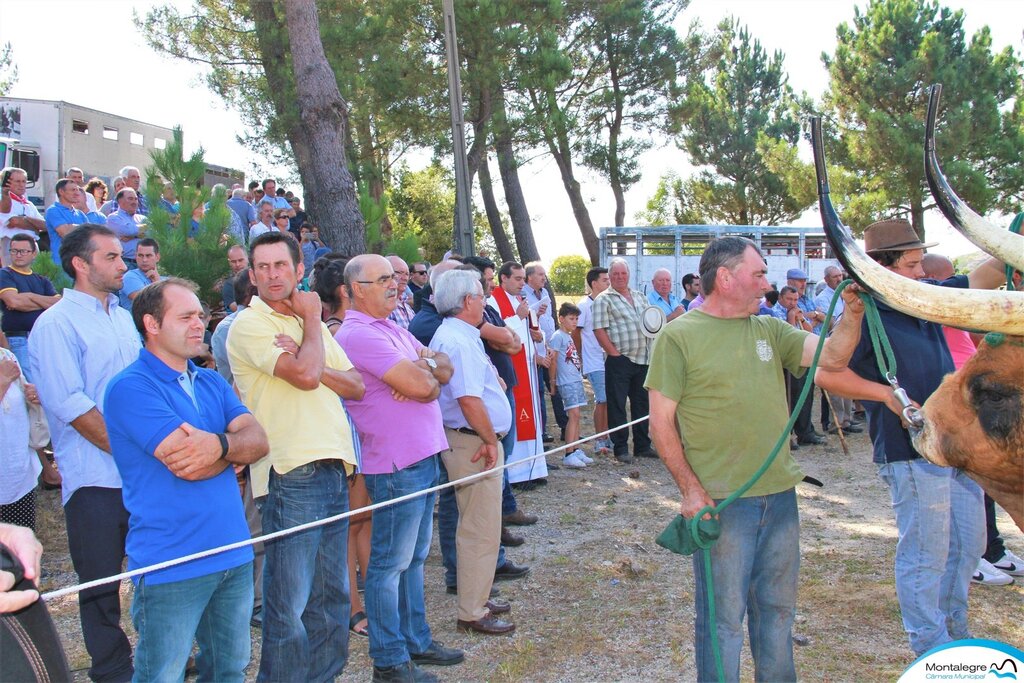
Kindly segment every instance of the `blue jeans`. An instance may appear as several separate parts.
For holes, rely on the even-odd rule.
[[[366,574],[364,600],[369,626],[369,654],[376,667],[387,668],[402,664],[410,659],[410,653],[422,653],[429,649],[433,641],[425,615],[423,566],[429,552],[432,531],[435,494],[431,493],[374,511],[371,538],[371,555]],[[435,486],[438,479],[438,457],[434,454],[406,468],[387,474],[365,474],[365,481],[370,498],[374,504],[393,499]]]
[[[10,349],[17,359],[26,382],[32,383],[29,365],[28,341],[28,337],[11,336],[7,338]]]
[[[132,607],[133,624],[139,636],[136,647],[134,681],[182,681],[194,638],[200,647],[196,660],[199,681],[244,681],[251,651],[249,620],[252,597],[252,561],[231,569],[176,582],[148,585],[144,576],[135,589]]]
[[[456,540],[459,512],[453,486],[439,492],[438,521],[438,536],[444,570],[445,585],[449,587],[457,585],[457,555]],[[505,546],[500,544],[495,568],[501,568],[506,563]],[[447,471],[442,461],[439,468],[439,485],[450,481]],[[503,481],[503,486],[507,486],[507,473]],[[502,514],[509,514],[504,511],[504,503]]]
[[[739,680],[740,656],[743,643],[743,620],[746,615],[756,681],[796,681],[791,635],[795,612],[799,566],[799,520],[795,490],[791,489],[777,494],[738,499],[720,514],[721,537],[710,549],[716,601],[717,631],[725,681]],[[693,555],[696,594],[695,651],[698,681],[718,680],[708,619],[704,555],[709,550],[700,550]]]
[[[969,581],[985,548],[986,534],[983,494],[979,486],[959,469],[940,467],[919,459],[879,465],[879,474],[889,487],[898,531],[895,565],[896,588],[903,622],[911,646],[917,655],[948,642],[971,637],[967,621]]]
[[[348,520],[336,522],[279,538],[266,543],[263,582],[263,626],[259,681],[329,681],[342,671],[347,660],[348,650],[350,600],[348,591],[347,558]],[[342,462],[324,460],[300,466],[283,475],[271,470],[268,495],[262,507],[263,533],[271,533],[348,511],[348,488],[345,470]]]

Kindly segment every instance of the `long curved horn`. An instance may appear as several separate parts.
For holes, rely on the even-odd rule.
[[[889,306],[908,315],[955,327],[1001,332],[1013,335],[1024,335],[1024,293],[983,290],[957,290],[955,296],[950,296],[951,290],[906,278],[890,271],[877,263],[861,250],[839,218],[831,201],[823,145],[820,117],[812,117],[810,122],[821,217],[826,236],[839,261],[855,281]]]
[[[935,126],[942,89],[942,84],[933,84],[930,89],[926,122],[924,163],[926,178],[932,195],[940,209],[950,223],[971,242],[987,253],[1019,269],[1024,270],[1024,237],[1001,228],[985,220],[962,201],[950,186],[938,162],[935,143]]]

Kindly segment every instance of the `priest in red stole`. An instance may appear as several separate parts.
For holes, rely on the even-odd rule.
[[[547,465],[544,457],[527,462],[519,462],[543,452],[542,425],[537,396],[539,376],[535,357],[537,352],[534,340],[531,334],[529,308],[521,296],[521,291],[525,283],[525,271],[519,263],[505,262],[499,270],[499,287],[494,289],[488,303],[499,311],[506,324],[518,334],[523,343],[521,351],[512,357],[518,385],[512,390],[515,400],[516,441],[512,452],[505,454],[506,462],[515,464],[508,468],[509,482],[516,483],[547,477]]]

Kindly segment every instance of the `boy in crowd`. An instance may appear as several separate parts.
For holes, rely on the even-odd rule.
[[[560,306],[558,314],[559,329],[554,333],[547,345],[555,354],[556,362],[548,367],[552,397],[557,393],[561,396],[568,418],[565,433],[565,443],[571,443],[578,440],[580,435],[580,408],[587,404],[584,392],[581,360],[572,336],[577,327],[580,309],[567,301]],[[563,459],[563,466],[574,469],[580,469],[593,462],[580,447],[566,454]]]

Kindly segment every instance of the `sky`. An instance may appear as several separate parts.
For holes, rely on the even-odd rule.
[[[163,57],[151,50],[132,23],[133,11],[141,15],[157,3],[146,0],[93,0],[87,4],[71,0],[0,0],[0,45],[10,42],[20,78],[9,95],[16,97],[61,100],[158,125],[183,127],[187,150],[204,147],[207,162],[238,168],[252,176],[256,171],[284,174],[237,143],[236,137],[243,129],[240,117],[205,87],[203,67]],[[868,2],[820,0],[694,0],[678,19],[681,30],[694,19],[710,30],[726,15],[736,16],[769,51],[782,50],[791,87],[818,99],[827,85],[827,73],[820,59],[821,52],[834,52],[836,25],[853,19],[855,4],[864,7]],[[519,171],[541,256],[549,262],[559,255],[586,252],[553,160],[539,155]],[[992,30],[994,51],[1012,44],[1020,56],[1024,42],[1024,0],[943,0],[942,5],[965,10],[965,27],[968,37],[985,24]],[[653,193],[660,177],[669,170],[685,175],[690,168],[683,153],[671,143],[660,143],[642,158],[643,179],[626,194],[627,226]],[[577,169],[594,226],[613,225],[614,203],[609,187],[597,177]],[[926,219],[928,239],[941,242],[936,251],[955,256],[974,249],[937,214]],[[821,225],[815,211],[809,211],[796,225]],[[410,166],[426,165],[428,154],[410,156]],[[144,84],[145,76],[156,76],[156,87]],[[176,0],[172,3],[186,10],[192,2]]]

